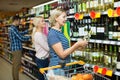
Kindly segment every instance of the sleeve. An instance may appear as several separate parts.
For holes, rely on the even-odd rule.
[[[40,34],[37,34],[35,37],[36,40],[35,40],[44,50],[49,51],[49,47],[47,41],[44,40],[42,36],[44,35]]]
[[[28,30],[26,30],[18,33],[21,33],[19,34],[23,35],[28,34]]]
[[[56,33],[53,33],[49,35],[48,38],[48,42],[50,46],[51,46],[59,42],[60,42],[60,40]]]
[[[17,37],[22,41],[27,41],[32,37],[28,36],[22,36],[17,29],[13,28],[11,30],[15,35]]]

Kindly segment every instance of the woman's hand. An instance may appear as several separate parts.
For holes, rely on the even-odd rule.
[[[84,40],[79,40],[74,44],[78,47],[77,48],[81,47],[82,49],[86,47],[88,45],[88,41]]]

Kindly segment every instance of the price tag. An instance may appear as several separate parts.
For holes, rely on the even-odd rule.
[[[116,41],[110,41],[110,44],[114,44],[112,45],[116,44]]]
[[[118,2],[114,2],[114,7],[117,7],[118,6]]]
[[[95,40],[94,39],[90,39],[89,43],[90,42],[95,42]]]
[[[85,64],[85,67],[90,67],[90,64]]]
[[[85,14],[84,16],[89,16],[89,14]]]
[[[120,45],[120,42],[117,42],[117,45]]]
[[[72,41],[77,41],[76,38],[71,38]]]
[[[74,16],[69,16],[66,18],[74,18]]]
[[[118,2],[114,2],[114,7],[118,7],[120,5],[120,1],[116,1]]]
[[[113,71],[111,70],[107,70],[106,75],[108,76],[112,76]]]
[[[102,40],[96,40],[96,43],[102,43]]]
[[[108,41],[104,40],[103,43],[106,44],[110,44],[110,41]]]
[[[115,70],[115,75],[120,76],[120,72],[116,71]]]
[[[107,11],[103,11],[105,12],[102,12],[102,14],[107,14]]]
[[[102,73],[102,68],[99,68],[97,72],[100,73]]]

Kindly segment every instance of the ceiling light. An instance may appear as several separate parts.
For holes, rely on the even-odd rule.
[[[41,6],[42,6],[53,3],[59,1],[57,0],[52,0],[54,1],[49,1],[49,2],[38,5],[33,7],[33,8],[37,8]]]

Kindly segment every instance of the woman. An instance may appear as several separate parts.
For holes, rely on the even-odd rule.
[[[65,63],[70,62],[70,54],[72,54],[75,50],[79,48],[83,48],[86,47],[87,43],[88,45],[88,42],[83,40],[79,41],[76,42],[73,46],[69,47],[69,43],[67,39],[61,31],[61,26],[65,26],[64,25],[66,21],[66,12],[63,10],[59,8],[56,9],[52,11],[51,10],[51,14],[49,20],[51,25],[51,29],[49,30],[48,37],[48,42],[50,50],[50,57],[51,55],[49,66],[53,66],[57,65],[63,60],[65,60]],[[60,70],[62,69],[57,69],[53,70],[52,71],[50,70],[48,74],[48,76],[50,72],[57,75],[61,75],[59,74],[59,70]]]
[[[38,69],[46,67],[48,67],[49,63],[49,48],[47,42],[47,37],[44,33],[43,30],[45,26],[45,22],[43,17],[36,17],[33,19],[33,23],[35,27],[34,27],[32,35],[32,39],[36,52],[35,56],[36,56],[35,62],[36,62]],[[44,77],[40,72],[39,76],[39,80],[44,80]]]

